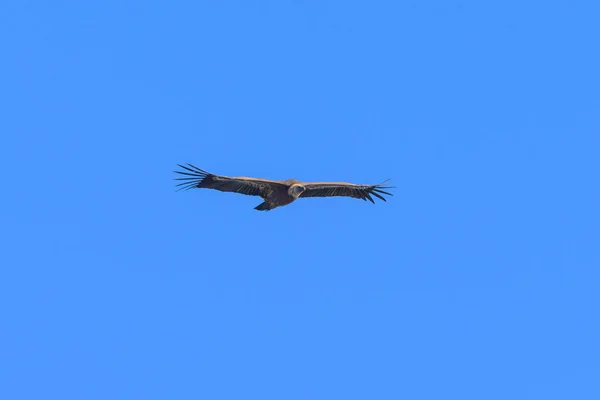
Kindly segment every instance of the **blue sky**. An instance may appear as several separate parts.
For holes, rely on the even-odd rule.
[[[0,310],[0,397],[8,399],[501,399],[600,399],[599,237],[600,61],[598,50],[600,4],[592,1],[170,1],[72,1],[50,2],[8,0],[0,7],[2,171]],[[305,199],[268,213],[253,211],[260,198],[206,190],[174,192],[174,168],[188,161],[215,174],[375,183],[390,177],[396,188],[389,202],[373,204],[349,198]]]

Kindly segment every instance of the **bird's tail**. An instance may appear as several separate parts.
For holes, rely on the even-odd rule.
[[[268,202],[263,202],[254,208],[255,210],[264,211],[268,211],[272,209],[269,204],[266,203]]]

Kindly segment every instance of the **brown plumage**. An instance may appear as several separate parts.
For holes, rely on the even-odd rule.
[[[188,163],[188,166],[178,165],[185,170],[175,172],[184,176],[175,179],[184,181],[177,185],[181,191],[196,188],[205,188],[214,189],[225,192],[233,192],[248,195],[263,197],[264,202],[255,207],[256,210],[265,211],[290,204],[298,198],[316,197],[345,196],[370,201],[374,204],[373,196],[385,201],[384,195],[393,195],[381,189],[393,188],[393,186],[382,186],[387,180],[379,184],[371,185],[360,185],[343,182],[301,182],[293,179],[285,180],[273,180],[245,177],[231,177],[215,175],[205,171]]]

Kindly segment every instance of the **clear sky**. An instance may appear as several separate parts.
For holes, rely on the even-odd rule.
[[[502,399],[600,399],[600,159],[600,4],[596,1],[302,1],[42,1],[5,0],[0,7],[0,110],[2,194],[0,213],[0,399]],[[375,183],[391,178],[394,196],[375,205],[351,198],[305,199],[268,213],[253,210],[261,198],[208,190],[174,191],[175,164],[188,162],[214,173],[280,179],[327,180]]]

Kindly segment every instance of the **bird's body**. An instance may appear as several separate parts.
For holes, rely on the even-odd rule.
[[[185,181],[178,184],[182,189],[203,188],[213,189],[225,192],[233,192],[248,195],[259,196],[265,201],[254,208],[260,211],[267,211],[290,204],[301,197],[313,197],[346,196],[370,201],[374,203],[372,195],[386,201],[382,194],[391,195],[391,193],[380,190],[392,187],[379,185],[359,185],[343,182],[302,182],[294,179],[282,180],[272,180],[259,178],[222,176],[209,173],[188,163],[188,166],[178,165],[185,170],[175,172],[185,176],[176,179]]]

